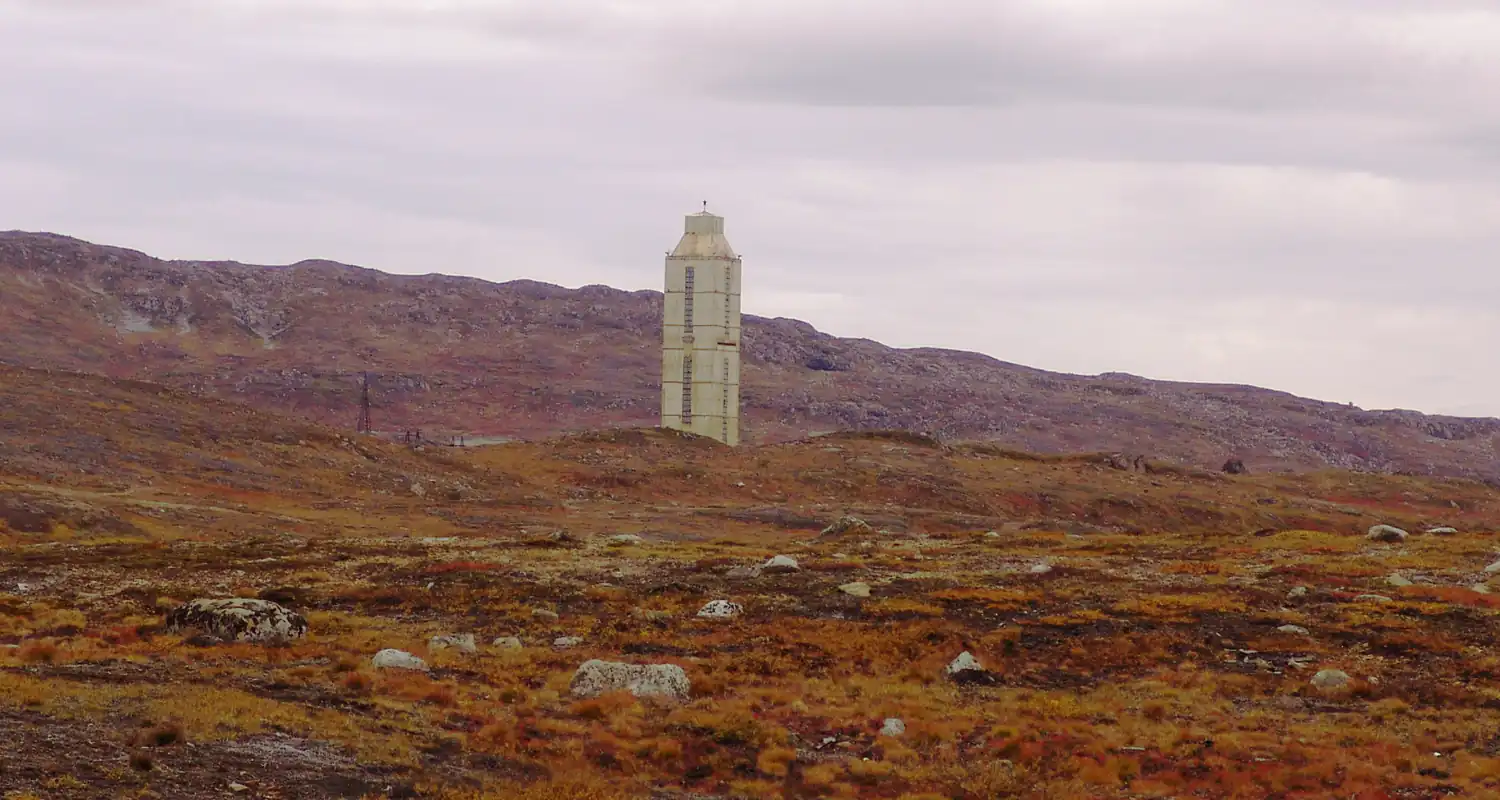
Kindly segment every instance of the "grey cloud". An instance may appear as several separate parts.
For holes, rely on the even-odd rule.
[[[1176,0],[911,3],[711,0],[689,15],[671,2],[307,2],[0,0],[0,71],[29,78],[1,83],[0,143],[0,228],[49,229],[175,257],[287,262],[315,255],[388,269],[654,288],[683,214],[705,198],[729,217],[730,238],[747,257],[747,311],[803,317],[828,330],[906,345],[962,347],[1049,369],[1256,383],[1340,401],[1500,413],[1487,345],[1499,336],[1500,176],[1489,148],[1500,118],[1476,97],[1495,88],[1494,60],[1473,53],[1442,14],[1488,12],[1483,3],[1328,0],[1217,4]]]

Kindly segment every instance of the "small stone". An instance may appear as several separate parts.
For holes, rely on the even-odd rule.
[[[1352,680],[1348,674],[1341,670],[1333,669],[1326,669],[1318,672],[1311,681],[1314,687],[1323,690],[1335,690],[1347,687]]]
[[[570,692],[577,697],[594,697],[605,693],[625,690],[637,697],[658,697],[681,701],[689,698],[691,685],[684,670],[679,666],[667,664],[651,665],[638,665],[593,659],[580,666],[571,681]]]
[[[1355,602],[1365,602],[1388,603],[1395,602],[1390,598],[1382,595],[1372,594],[1362,594],[1355,598]]]
[[[395,649],[382,649],[370,660],[373,667],[385,669],[400,669],[422,671],[428,671],[428,665],[424,660],[408,652]]]
[[[785,555],[777,555],[768,560],[760,569],[765,574],[782,574],[800,571],[800,567],[796,559]]]
[[[1452,527],[1444,526],[1440,526],[1427,529],[1425,532],[1430,535],[1449,536],[1457,534],[1458,530]]]
[[[1001,534],[997,531],[992,531],[984,532],[984,538],[989,539],[996,539],[1001,538]]]
[[[698,611],[697,616],[701,618],[718,619],[728,619],[740,616],[744,610],[742,605],[725,600],[716,600],[708,603]]]
[[[760,576],[762,571],[760,566],[738,566],[726,571],[725,578],[732,580],[744,580],[756,578]]]
[[[1490,594],[1491,590],[1489,586],[1483,583],[1477,583],[1470,586],[1469,588],[1479,594]]]
[[[1305,597],[1311,592],[1307,586],[1296,586],[1289,591],[1287,595],[1288,599],[1297,599]]]
[[[426,491],[425,487],[420,483],[414,483],[410,485],[410,490],[412,494],[420,498],[425,497]]]
[[[1394,574],[1386,578],[1387,585],[1394,587],[1405,587],[1413,585],[1413,582],[1403,576]]]
[[[554,647],[561,649],[569,649],[581,645],[583,641],[582,637],[570,636],[562,636],[554,639],[553,643]]]
[[[1289,624],[1281,626],[1276,629],[1279,633],[1305,636],[1310,635],[1310,631],[1305,627]]]
[[[1366,538],[1373,541],[1392,543],[1397,543],[1405,541],[1409,535],[1405,530],[1393,526],[1381,524],[1373,526],[1368,530]]]
[[[1030,573],[1036,575],[1042,575],[1050,573],[1054,569],[1051,565],[1044,563],[1040,563],[1032,566],[1029,570]]]
[[[851,596],[859,598],[867,598],[871,596],[871,589],[870,585],[864,582],[850,582],[842,585],[838,587],[840,591]]]
[[[466,654],[476,654],[478,650],[474,634],[447,634],[430,637],[429,644],[429,650],[440,650],[452,648]]]
[[[531,613],[532,617],[537,620],[547,622],[557,622],[560,618],[557,612],[545,609],[533,609]]]
[[[492,646],[502,650],[519,650],[523,649],[523,644],[519,638],[514,636],[509,636],[505,637],[499,637],[492,641]]]
[[[618,534],[609,537],[606,541],[609,547],[620,547],[635,546],[644,544],[644,540],[640,536],[632,534]]]
[[[227,787],[232,793],[243,793],[249,791],[249,787],[243,784],[232,782]]]
[[[898,737],[902,735],[906,732],[906,727],[904,721],[899,718],[886,718],[880,731],[880,735],[890,737]]]
[[[1487,566],[1484,570],[1485,573],[1492,574],[1500,573],[1500,560]]]

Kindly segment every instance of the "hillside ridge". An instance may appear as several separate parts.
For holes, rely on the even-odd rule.
[[[0,232],[0,335],[11,345],[0,353],[0,364],[61,369],[164,383],[350,429],[354,423],[360,373],[372,374],[376,428],[387,432],[417,427],[432,433],[534,438],[591,428],[649,426],[657,422],[661,293],[593,285],[572,289],[526,278],[503,283],[441,274],[397,275],[318,258],[270,268],[231,261],[159,260],[144,253],[54,234]],[[985,440],[1036,452],[1112,451],[1147,455],[1212,469],[1235,457],[1257,470],[1336,468],[1500,480],[1500,420],[1429,415],[1407,410],[1372,411],[1244,385],[1167,382],[1116,373],[1088,376],[1048,372],[982,354],[938,348],[895,349],[871,340],[834,337],[798,319],[745,316],[744,417],[747,440],[772,443],[835,430],[902,429],[954,440]]]

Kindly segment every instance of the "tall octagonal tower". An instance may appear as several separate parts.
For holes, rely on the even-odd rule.
[[[741,262],[724,235],[724,218],[705,211],[686,216],[685,233],[673,251],[667,256],[663,329],[662,426],[698,433],[734,446],[739,443],[740,320]]]

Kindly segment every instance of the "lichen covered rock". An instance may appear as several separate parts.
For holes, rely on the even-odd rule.
[[[685,671],[679,666],[667,664],[653,665],[638,665],[593,659],[580,666],[571,681],[570,690],[574,696],[585,698],[616,691],[627,691],[637,697],[655,697],[681,701],[689,699],[691,686]]]
[[[718,619],[729,619],[740,616],[744,610],[740,604],[725,600],[714,600],[702,607],[696,615],[701,618]]]
[[[271,601],[251,598],[222,598],[218,599],[196,599],[174,609],[166,615],[166,629],[173,634],[194,631],[228,642],[279,643],[301,638],[308,633],[308,623],[304,616]]]

